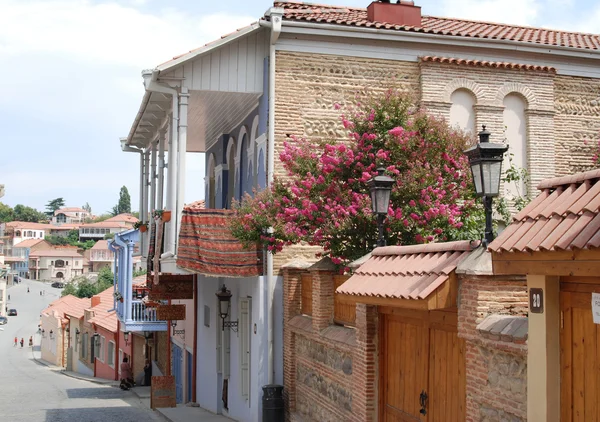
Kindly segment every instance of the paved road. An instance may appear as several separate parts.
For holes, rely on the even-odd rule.
[[[60,291],[40,282],[25,279],[23,282],[7,289],[11,297],[7,307],[18,309],[18,316],[9,317],[9,323],[0,327],[0,421],[15,422],[139,422],[164,421],[161,417],[144,406],[138,397],[130,391],[123,391],[115,387],[101,385],[68,377],[34,360],[31,348],[27,347],[29,336],[34,335],[34,346],[39,347],[39,335],[35,335],[40,313],[48,304],[59,297]],[[25,339],[25,348],[13,347],[14,336]],[[45,296],[40,296],[40,290],[45,290]],[[27,286],[31,290],[27,294]]]

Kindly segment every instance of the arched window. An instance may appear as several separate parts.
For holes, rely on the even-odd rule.
[[[17,237],[21,237],[21,231],[17,230],[15,233],[16,238]]]
[[[56,221],[59,223],[66,223],[66,215],[62,213],[61,213],[56,216]]]
[[[63,267],[65,266],[65,262],[66,261],[58,259],[60,260],[56,260],[54,265],[56,266],[54,267]]]
[[[236,199],[241,200],[245,194],[243,193],[247,191],[246,180],[246,169],[248,161],[247,152],[248,143],[246,134],[244,134],[241,140],[241,145],[239,175],[239,190],[236,195]]]
[[[229,145],[227,157],[228,183],[227,189],[226,202],[224,208],[229,209],[231,208],[232,201],[234,197],[235,187],[235,164],[236,144],[234,139],[232,138]]]
[[[476,133],[475,127],[476,125],[475,112],[474,107],[476,103],[476,98],[469,90],[463,89],[457,89],[451,96],[450,123],[452,127],[456,127],[466,132],[470,132],[472,135]]]
[[[505,97],[503,103],[505,108],[503,114],[503,122],[506,129],[505,136],[509,146],[508,152],[505,156],[503,167],[504,172],[510,165],[510,160],[517,169],[527,169],[527,127],[525,112],[527,105],[526,101],[520,94],[512,93]],[[525,183],[522,181],[518,183],[505,184],[505,193],[508,197],[526,195],[525,189],[526,189]]]

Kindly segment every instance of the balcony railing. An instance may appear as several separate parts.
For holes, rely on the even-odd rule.
[[[144,302],[140,300],[133,300],[131,303],[131,312],[129,316],[125,315],[126,307],[126,302],[117,302],[117,313],[124,327],[124,331],[166,331],[168,326],[166,321],[162,321],[157,319],[156,305],[149,306]]]

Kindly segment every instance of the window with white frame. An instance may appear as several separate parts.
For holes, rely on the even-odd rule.
[[[81,357],[82,359],[86,359],[87,357],[87,351],[89,334],[87,332],[82,335],[81,348]]]
[[[108,344],[108,352],[107,350],[108,356],[107,355],[108,361],[108,365],[114,368],[115,362],[114,363],[115,351],[115,342],[111,341]]]
[[[105,361],[105,338],[104,336],[100,336],[100,338],[98,346],[99,348],[98,353],[97,355],[99,360],[104,363]]]
[[[240,388],[241,396],[247,400],[250,398],[250,376],[251,352],[250,348],[251,330],[251,321],[250,314],[251,298],[242,298],[239,303],[239,355],[240,377]]]

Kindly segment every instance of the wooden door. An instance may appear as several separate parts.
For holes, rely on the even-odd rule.
[[[561,422],[600,421],[600,325],[593,323],[591,300],[592,292],[600,292],[600,285],[583,285],[561,284],[561,333],[560,337],[561,357]]]
[[[380,372],[380,420],[384,422],[462,422],[465,418],[466,394],[465,358],[465,341],[458,338],[456,312],[433,312],[405,311],[394,309],[382,309],[380,331],[381,337]],[[427,398],[424,407],[421,400],[422,394],[426,394]]]

